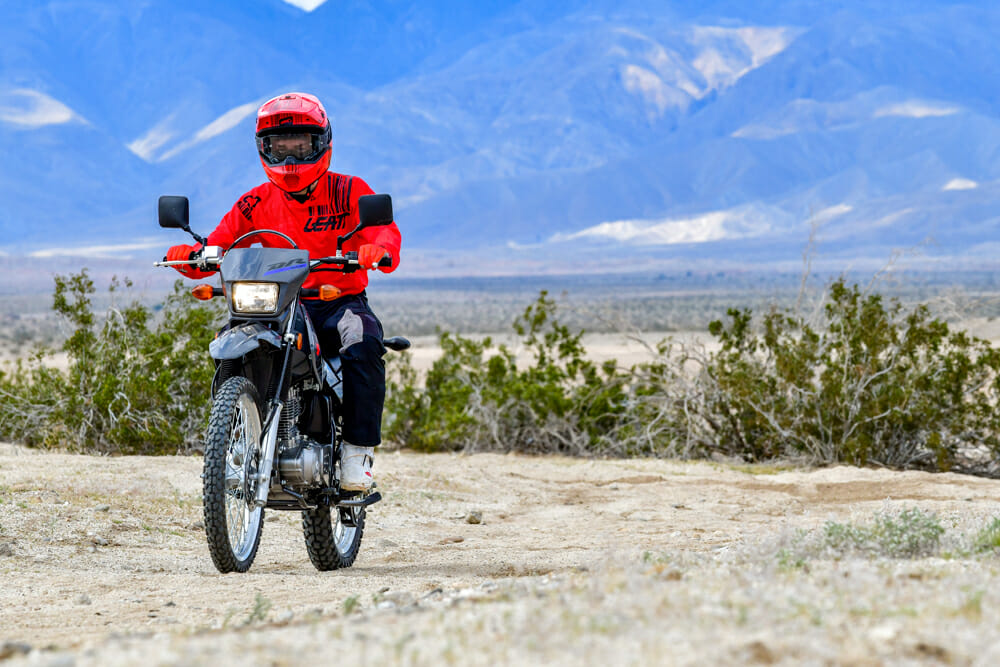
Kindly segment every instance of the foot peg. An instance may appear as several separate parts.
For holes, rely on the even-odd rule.
[[[396,336],[394,337],[382,339],[386,348],[398,351],[402,351],[410,348],[411,344],[409,340],[400,336]]]
[[[336,507],[357,508],[364,508],[382,500],[382,495],[377,491],[362,498],[354,498],[341,500],[336,503]]]

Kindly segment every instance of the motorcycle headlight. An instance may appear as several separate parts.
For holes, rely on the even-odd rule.
[[[263,314],[276,312],[278,299],[279,287],[277,283],[233,282],[232,297],[233,311],[243,313],[258,313]]]

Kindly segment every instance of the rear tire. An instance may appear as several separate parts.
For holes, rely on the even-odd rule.
[[[364,530],[365,518],[365,508],[352,510],[355,526],[347,526],[341,520],[339,509],[321,506],[314,509],[302,511],[302,523],[304,536],[309,558],[318,571],[327,571],[349,567],[353,564],[357,556]]]
[[[256,387],[247,379],[237,375],[228,379],[219,388],[213,401],[205,445],[203,485],[204,522],[210,554],[218,572],[246,572],[254,560],[260,541],[263,522],[263,509],[253,506],[257,485],[255,478],[262,456],[260,449],[261,425]]]

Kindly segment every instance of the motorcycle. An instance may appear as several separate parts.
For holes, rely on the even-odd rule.
[[[225,296],[230,319],[208,348],[216,367],[212,385],[212,406],[204,443],[203,496],[205,531],[212,560],[219,572],[246,572],[253,563],[261,538],[264,510],[301,511],[303,532],[309,559],[319,571],[350,567],[356,559],[364,532],[366,508],[382,499],[378,491],[345,491],[339,488],[343,393],[340,356],[323,356],[315,330],[300,298],[336,299],[341,293],[330,284],[311,289],[301,287],[311,271],[336,265],[345,273],[362,269],[354,252],[342,252],[342,244],[363,228],[390,224],[393,219],[391,199],[388,195],[369,195],[359,198],[359,226],[338,238],[335,255],[313,259],[288,236],[275,230],[258,229],[239,237],[226,249],[211,245],[189,228],[189,203],[186,197],[160,196],[158,214],[160,227],[184,229],[203,247],[190,261],[156,261],[155,266],[189,265],[220,272],[222,287],[202,284],[191,290],[194,297],[205,300]],[[277,235],[292,247],[236,247],[261,235]],[[391,337],[383,340],[386,349],[405,350],[411,345],[404,337]],[[379,265],[392,266],[388,256]]]

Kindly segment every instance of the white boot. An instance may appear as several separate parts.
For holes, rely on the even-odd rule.
[[[345,442],[341,450],[341,475],[340,486],[341,490],[360,491],[368,491],[373,484],[373,476],[371,470],[373,463],[374,448],[354,446]]]

